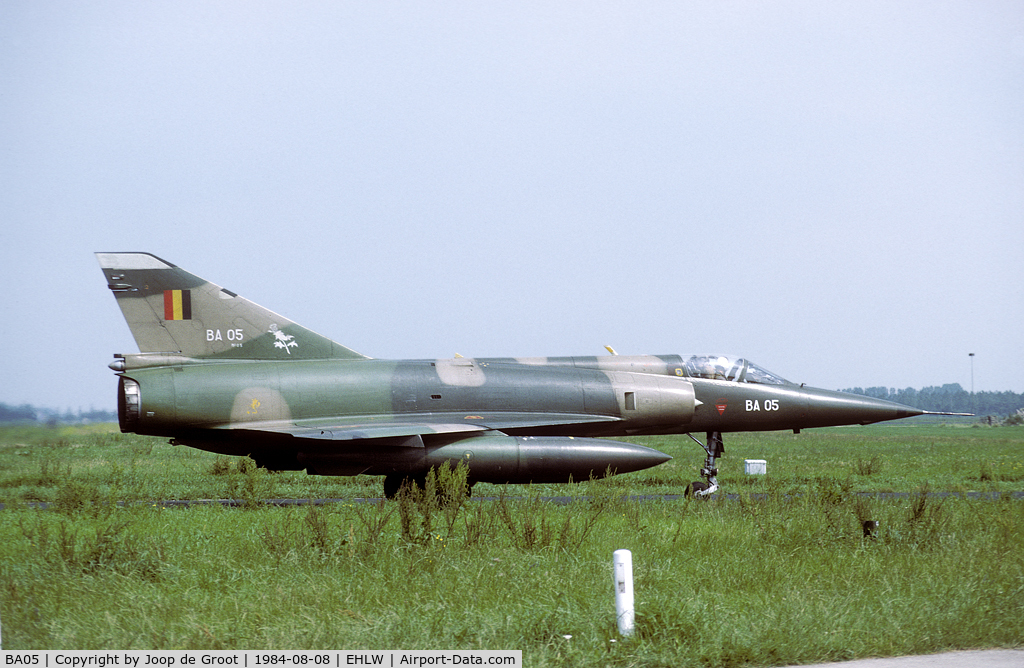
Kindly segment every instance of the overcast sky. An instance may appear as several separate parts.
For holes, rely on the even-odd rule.
[[[0,294],[0,403],[114,409],[116,386],[111,354],[137,350],[93,255],[95,251],[149,251],[374,358],[596,355],[609,343],[621,353],[724,353],[744,356],[788,379],[817,387],[970,385],[973,351],[975,390],[1024,390],[1024,3],[1004,2],[328,2],[62,2],[6,0],[0,4],[0,260],[6,287]]]

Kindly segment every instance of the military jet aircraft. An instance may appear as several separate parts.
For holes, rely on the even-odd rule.
[[[384,475],[384,495],[394,497],[405,480],[422,481],[431,467],[466,462],[470,482],[517,483],[565,482],[641,470],[672,459],[656,450],[606,437],[704,432],[705,461],[692,493],[704,497],[718,489],[716,459],[724,453],[722,432],[780,430],[870,423],[919,415],[926,411],[886,401],[794,384],[744,359],[712,355],[670,355],[470,359],[379,360],[360,354],[151,254],[130,252],[95,254],[141,352],[116,355],[110,366],[119,375],[118,412],[121,431],[172,438],[171,442],[226,455],[250,456],[262,467],[321,475]]]

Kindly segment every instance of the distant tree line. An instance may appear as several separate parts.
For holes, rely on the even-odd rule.
[[[1009,391],[999,392],[977,392],[973,394],[965,390],[957,383],[928,387],[919,390],[910,387],[899,391],[894,388],[876,387],[847,389],[842,391],[896,402],[929,411],[973,413],[980,416],[1006,416],[1015,415],[1019,409],[1024,408],[1024,395]]]
[[[54,425],[59,424],[76,424],[100,422],[117,422],[117,412],[98,410],[94,409],[73,411],[69,408],[63,411],[56,409],[35,407],[29,404],[14,406],[0,403],[0,423],[37,423]]]

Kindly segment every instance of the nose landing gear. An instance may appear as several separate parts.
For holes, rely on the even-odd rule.
[[[692,495],[696,498],[706,498],[718,490],[719,486],[716,478],[718,471],[715,465],[716,459],[724,454],[724,445],[721,432],[707,432],[707,444],[703,444],[691,434],[686,434],[705,450],[706,454],[705,464],[701,469],[700,474],[706,479],[702,481],[695,481],[689,484],[686,491],[686,496]]]

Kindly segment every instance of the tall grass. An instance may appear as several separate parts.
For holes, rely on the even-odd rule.
[[[857,492],[898,465],[888,460],[880,472],[857,473],[858,461],[871,462],[873,443],[850,447],[845,432],[825,432],[810,444],[824,452],[843,442],[841,459],[823,458],[822,472],[787,473],[781,461],[754,484],[738,485],[739,501],[634,501],[628,495],[657,488],[629,476],[571,486],[494,488],[494,499],[466,498],[463,470],[441,470],[424,491],[410,490],[393,502],[363,501],[364,483],[298,478],[310,485],[297,495],[287,474],[269,474],[244,462],[161,445],[132,459],[125,448],[146,448],[132,437],[101,444],[74,433],[64,443],[0,445],[0,483],[8,496],[28,489],[54,503],[52,511],[32,511],[18,502],[0,514],[0,616],[6,648],[439,648],[522,649],[528,665],[768,666],[969,648],[1019,645],[1024,635],[1024,502],[1005,495],[998,501],[935,497],[922,481],[907,498],[864,497]],[[610,556],[619,547],[633,550],[637,606],[637,636],[630,641],[617,637]],[[243,498],[244,508],[201,507],[168,509],[141,500],[185,496]],[[1001,440],[981,435],[966,445],[933,445],[968,450],[1007,472]],[[344,503],[278,508],[257,503],[270,495],[347,497]],[[884,447],[893,452],[908,441],[921,448],[929,437],[911,434]],[[572,498],[564,505],[543,500],[553,490]],[[689,479],[685,471],[669,469],[665,478]],[[863,535],[866,520],[879,523],[870,536]]]
[[[0,526],[0,586],[7,648],[521,648],[529,665],[771,665],[1018,644],[1024,633],[1024,508],[1021,501],[938,500],[926,494],[898,501],[872,499],[868,508],[840,482],[822,480],[796,496],[703,502],[639,502],[608,494],[608,487],[589,486],[587,498],[556,506],[533,495],[442,506],[436,498],[247,510],[204,507],[185,510],[143,506],[88,512],[70,508],[57,512],[7,511]],[[616,636],[610,554],[617,548],[633,549],[637,599],[637,637],[629,642]],[[860,522],[865,513],[881,523],[874,538],[864,538]]]
[[[726,492],[767,491],[774,485],[807,485],[822,477],[851,481],[858,491],[912,492],[926,483],[941,491],[1017,491],[1024,488],[1024,427],[989,427],[876,425],[872,426],[808,430],[798,435],[784,432],[726,434],[727,455],[719,461],[719,480]],[[53,502],[67,479],[95,486],[109,498],[119,501],[144,501],[161,499],[262,498],[340,498],[375,497],[381,495],[381,479],[372,476],[340,477],[307,476],[304,472],[280,472],[261,477],[246,472],[244,461],[168,444],[162,439],[117,433],[114,425],[94,425],[87,428],[0,428],[0,503]],[[630,440],[662,450],[675,459],[657,467],[605,481],[621,494],[680,494],[690,481],[697,479],[704,452],[686,436],[638,437]],[[743,459],[767,459],[768,476],[745,476]],[[474,495],[499,496],[505,487],[477,484]],[[541,486],[543,495],[574,494],[570,485]],[[519,487],[510,487],[507,493],[520,494]]]

